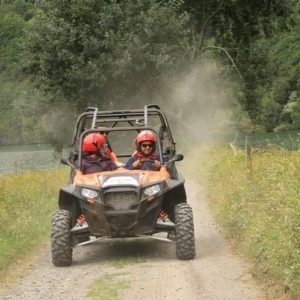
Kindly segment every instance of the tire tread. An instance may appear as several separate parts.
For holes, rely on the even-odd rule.
[[[185,203],[181,203],[176,205],[175,209],[176,241],[176,255],[178,259],[189,260],[195,258],[195,242],[194,231],[193,214],[192,209],[189,204]]]
[[[65,210],[58,210],[54,215],[52,220],[51,243],[52,261],[55,266],[70,266],[72,262],[72,256],[71,235],[70,231],[71,223],[71,217],[69,211]]]

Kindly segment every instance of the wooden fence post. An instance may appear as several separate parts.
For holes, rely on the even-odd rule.
[[[245,140],[245,144],[246,160],[246,165],[248,170],[251,171],[252,169],[252,148],[250,144],[248,142],[248,136],[246,136]]]
[[[237,154],[237,150],[236,152],[235,144],[238,136],[237,132],[234,139],[234,141],[230,143],[230,146],[234,153],[234,156],[238,155]]]

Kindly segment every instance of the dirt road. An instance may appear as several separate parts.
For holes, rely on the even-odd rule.
[[[190,182],[186,185],[189,201],[193,208],[194,214],[197,257],[192,261],[180,261],[175,258],[175,248],[173,244],[157,240],[145,239],[111,242],[105,242],[78,247],[74,249],[74,264],[68,268],[57,268],[52,265],[48,246],[45,252],[38,256],[21,278],[11,287],[6,289],[0,299],[23,299],[27,300],[44,299],[67,300],[88,299],[87,294],[90,285],[97,279],[101,281],[99,285],[103,289],[113,289],[118,292],[119,299],[152,300],[174,300],[178,299],[197,300],[201,299],[210,300],[250,300],[265,299],[264,294],[252,279],[244,262],[232,254],[228,243],[222,236],[210,214],[202,192],[198,186]],[[109,284],[103,287],[103,282]]]

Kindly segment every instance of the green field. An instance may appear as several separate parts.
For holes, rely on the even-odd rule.
[[[7,267],[18,259],[23,257],[31,251],[41,240],[49,238],[50,225],[53,212],[56,210],[58,193],[60,186],[64,184],[67,180],[69,172],[69,168],[63,168],[59,169],[38,171],[29,171],[21,173],[4,176],[0,176],[0,213],[1,217],[0,230],[0,279],[4,273]]]

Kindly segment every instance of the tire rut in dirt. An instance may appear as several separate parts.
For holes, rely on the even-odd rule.
[[[70,266],[72,262],[72,254],[71,235],[70,231],[71,223],[71,218],[70,213],[66,210],[58,210],[54,215],[52,221],[51,244],[52,257],[52,261],[55,266]]]
[[[175,212],[176,236],[176,255],[178,259],[187,260],[195,258],[195,242],[194,231],[193,214],[192,209],[189,204],[185,203],[181,203],[175,206]]]

